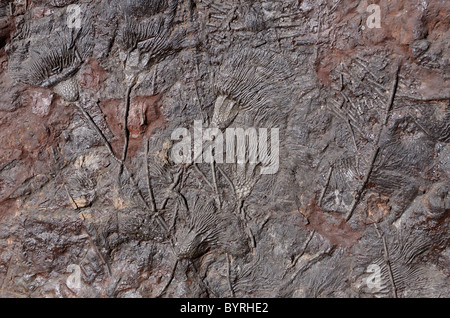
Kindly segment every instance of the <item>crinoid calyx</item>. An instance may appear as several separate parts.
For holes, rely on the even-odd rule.
[[[215,104],[212,122],[214,125],[223,128],[229,125],[240,112],[251,111],[254,116],[256,122],[263,122],[267,121],[276,122],[280,119],[289,111],[289,107],[291,100],[291,94],[292,86],[286,81],[293,76],[293,68],[287,61],[277,54],[259,49],[255,49],[239,46],[230,51],[224,62],[220,67],[216,73],[215,80],[215,89],[218,95]]]
[[[71,78],[56,85],[53,89],[54,92],[59,95],[65,100],[69,102],[74,102],[78,100],[79,94],[78,83],[76,78],[74,77]]]
[[[246,163],[244,164],[237,164],[234,170],[234,176],[233,180],[235,191],[237,201],[244,200],[249,197],[255,185],[259,179],[260,175],[260,169],[259,164]]]
[[[224,221],[220,215],[213,201],[207,203],[201,202],[197,199],[192,213],[186,223],[186,227],[181,232],[177,241],[176,249],[179,259],[195,259],[203,255],[212,248],[218,246],[221,239],[221,231],[223,231]]]

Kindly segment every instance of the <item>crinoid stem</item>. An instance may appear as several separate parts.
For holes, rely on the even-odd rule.
[[[356,141],[355,135],[349,119],[347,119],[346,122],[351,134],[353,143],[355,148],[355,152],[358,152],[358,147]]]
[[[388,270],[390,280],[393,294],[394,298],[398,298],[397,295],[397,289],[395,284],[395,280],[393,274],[390,262],[390,259],[389,252],[385,237],[382,234],[379,230],[377,223],[374,223],[375,228],[378,236],[382,239],[384,251],[384,259],[386,266]]]
[[[351,218],[362,196],[362,194],[369,180],[374,167],[375,162],[378,156],[380,149],[379,145],[378,147],[377,145],[375,149],[372,153],[369,165],[369,167],[365,175],[365,177],[357,191],[357,192],[350,209],[346,216],[345,220],[348,222]]]
[[[108,151],[114,160],[116,161],[121,165],[123,164],[122,160],[116,157],[113,150],[111,145],[108,141],[103,133],[100,129],[96,124],[92,118],[84,109],[80,104],[79,102],[75,102],[76,107],[78,108],[89,123],[91,126],[97,133],[102,140]]]
[[[122,163],[120,173],[122,173],[123,169],[123,164],[126,160],[128,151],[129,138],[128,119],[130,107],[130,96],[133,89],[136,84],[136,76],[134,76],[131,83],[127,88],[125,96],[125,104],[124,119],[123,126],[124,140],[124,144],[122,154],[122,159],[121,157]]]
[[[89,240],[95,251],[97,255],[104,264],[107,271],[108,276],[111,277],[112,275],[112,273],[109,265],[105,259],[102,254],[99,250],[97,246],[93,240],[91,235],[87,229],[85,222],[86,220],[83,214],[81,212],[81,215],[83,219],[83,224],[85,231],[88,236]]]
[[[331,166],[328,173],[327,178],[326,184],[325,185],[323,189],[318,203],[320,208],[322,206],[323,200],[330,182],[334,167],[335,166]]]
[[[219,191],[216,178],[216,167],[214,159],[210,164],[212,176],[213,181],[214,189],[216,195],[218,207],[221,208],[222,205]]]
[[[75,48],[75,53],[77,61],[76,61],[74,65],[71,66],[64,71],[59,74],[53,76],[48,79],[40,84],[41,87],[49,88],[67,79],[75,73],[76,73],[81,66],[83,62],[77,50]]]
[[[152,82],[152,95],[155,95],[156,93],[156,83],[157,73],[157,69],[158,65],[156,64],[154,67]]]
[[[295,267],[298,261],[304,254],[309,244],[312,240],[316,232],[313,229],[304,243],[301,249],[301,251],[294,259],[292,263],[289,268]]]
[[[148,139],[146,144],[145,153],[146,163],[145,161],[147,180],[147,189],[149,197],[150,197],[151,209],[153,213],[156,213],[157,211],[156,203],[152,186],[148,161],[149,163],[149,157],[150,139]]]
[[[116,157],[110,144],[100,129],[95,123],[91,117],[82,107],[77,101],[75,104],[80,111],[81,111],[92,127],[98,134],[103,141],[113,159],[119,163],[121,172],[119,173],[119,177],[125,170],[130,176],[130,180],[132,185],[137,191],[139,197],[144,204],[146,208],[152,212],[154,217],[156,217],[158,224],[166,234],[169,232],[168,226],[163,218],[159,214],[156,209],[157,208],[150,207],[142,194],[133,177],[126,167],[123,161]],[[174,243],[171,241],[172,245]]]
[[[402,98],[409,99],[415,101],[423,102],[440,101],[450,100],[450,96],[445,96],[427,97],[429,98],[421,97],[415,97],[415,96],[399,94],[397,97]]]
[[[430,132],[422,125],[421,125],[413,114],[408,110],[405,111],[408,113],[408,114],[413,120],[420,129],[428,136],[432,138],[432,136]]]
[[[71,195],[65,182],[62,176],[61,177],[61,173],[57,173],[55,178],[59,178],[61,183],[63,186],[70,202],[75,209],[78,210],[79,208],[75,201]],[[57,162],[55,156],[55,152],[53,146],[50,146],[50,149],[47,150],[52,157],[53,162],[56,168],[57,165]],[[49,168],[52,169],[49,163]]]
[[[380,151],[380,147],[379,145],[382,134],[388,122],[390,115],[391,110],[392,110],[398,87],[399,78],[399,74],[401,67],[401,60],[398,60],[396,66],[395,72],[389,99],[385,109],[384,119],[374,142],[374,148],[369,162],[369,166],[364,179],[357,191],[356,195],[350,209],[345,218],[347,222],[350,220],[362,196],[362,194],[369,180],[374,167],[375,162]]]
[[[227,277],[228,285],[232,299],[233,298],[235,297],[235,295],[232,284],[231,279],[231,263],[230,258],[228,253],[226,253],[227,269]]]
[[[396,71],[393,82],[390,95],[389,100],[385,114],[385,117],[383,123],[383,128],[387,123],[389,119],[390,112],[393,106],[396,95],[397,90],[398,88],[399,74],[401,67],[401,63],[400,59],[397,63],[396,67]]]
[[[197,172],[202,178],[205,182],[211,189],[212,190],[214,191],[215,189],[214,187],[207,178],[205,174],[202,172],[198,166],[198,164],[194,164],[194,167]]]
[[[279,290],[284,290],[287,286],[291,285],[299,275],[307,270],[313,265],[320,261],[326,257],[332,255],[334,248],[333,246],[326,246],[323,248],[315,254],[311,256],[307,259],[305,259],[305,262],[301,262],[300,266],[282,286]]]
[[[233,194],[236,195],[235,190],[235,189],[234,185],[232,181],[226,174],[218,165],[217,168],[219,172],[220,172],[229,185],[231,189]]]
[[[245,230],[249,238],[251,243],[251,247],[253,250],[256,249],[256,241],[252,231],[248,223],[247,216],[244,207],[244,201],[246,200],[240,199],[238,203],[238,212],[239,210],[238,216],[242,221],[244,224]]]
[[[150,209],[154,216],[155,216],[158,223],[161,228],[168,233],[170,230],[166,222],[158,212],[155,198],[152,186],[149,168],[148,164],[149,160],[149,145],[150,141],[149,138],[146,144],[145,153],[146,160],[145,164],[146,168],[147,184],[147,189],[150,200]]]
[[[161,298],[167,291],[167,290],[174,278],[176,269],[179,261],[178,258],[175,262],[168,280],[166,284],[159,294],[155,297],[157,298]]]

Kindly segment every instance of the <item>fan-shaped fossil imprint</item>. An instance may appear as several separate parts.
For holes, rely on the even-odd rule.
[[[29,59],[23,63],[21,73],[18,74],[18,80],[25,83],[38,86],[48,87],[55,83],[51,79],[54,75],[62,74],[64,70],[70,70],[66,76],[70,76],[76,69],[70,68],[75,65],[79,66],[81,62],[75,50],[66,43],[62,43],[61,45],[51,48],[43,47],[37,50],[34,54],[32,53]]]
[[[180,259],[194,259],[204,254],[211,248],[217,245],[220,238],[220,233],[222,229],[222,225],[223,221],[219,215],[213,201],[206,203],[202,203],[197,200],[194,207],[192,214],[187,223],[187,227],[182,232],[179,236],[181,238],[176,245],[177,254]]]
[[[288,98],[290,89],[289,85],[286,85],[286,80],[292,76],[292,68],[287,61],[279,55],[259,49],[251,49],[244,47],[238,47],[231,50],[228,56],[216,74],[215,89],[218,94],[215,104],[212,122],[213,124],[222,128],[227,127],[241,111],[251,111],[255,114],[256,121],[260,121],[269,119],[273,121],[283,116],[288,109],[289,102]]]
[[[383,257],[376,259],[374,263],[381,267],[381,284],[378,292],[385,293],[391,292],[395,298],[408,288],[418,289],[423,288],[427,285],[426,268],[417,260],[422,256],[429,252],[432,244],[429,237],[423,233],[419,233],[419,238],[406,237],[401,233],[397,234],[397,241],[389,247],[384,234],[380,232],[377,225],[375,225],[377,232],[383,243],[384,253]]]
[[[66,33],[56,36],[51,36],[45,41],[41,41],[37,43],[33,43],[28,52],[19,49],[15,58],[16,62],[11,64],[9,68],[9,72],[16,81],[31,85],[49,88],[53,88],[55,93],[59,94],[67,101],[72,102],[78,100],[78,83],[74,76],[78,71],[84,62],[91,55],[93,48],[93,29],[91,24],[87,23],[85,27],[76,32]],[[20,56],[28,57],[25,61],[20,60]]]
[[[138,1],[126,1],[124,7],[125,17],[125,21],[119,31],[117,39],[117,42],[122,49],[130,52],[137,48],[142,53],[149,53],[150,58],[154,58],[161,57],[183,48],[185,33],[184,28],[173,30],[173,24],[177,10],[178,4],[178,0],[163,1],[157,0],[147,1],[149,0],[142,0]],[[143,15],[150,16],[150,18],[144,20],[140,19],[140,14],[145,11]]]

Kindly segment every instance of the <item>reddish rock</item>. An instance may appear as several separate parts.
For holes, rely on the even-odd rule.
[[[336,245],[344,247],[352,247],[361,237],[361,233],[351,228],[351,227],[345,220],[345,219],[337,215],[333,215],[325,212],[313,201],[309,206],[305,214],[310,223],[309,226],[310,227],[329,241],[332,245]]]
[[[32,109],[32,113],[40,117],[45,117],[49,115],[50,111],[50,106],[51,106],[54,94],[50,90],[41,88],[31,88],[27,91],[29,100],[29,104],[31,104]]]
[[[130,106],[128,121],[128,127],[130,134],[130,141],[128,155],[133,156],[141,146],[143,141],[151,135],[154,130],[165,126],[165,120],[160,109],[160,103],[161,95],[153,96],[139,96],[132,99]],[[117,141],[112,144],[116,154],[121,153],[123,145],[123,120],[125,106],[122,100],[113,99],[101,102],[100,107],[105,115],[107,123],[111,130],[117,138]]]
[[[106,78],[106,72],[99,64],[98,59],[90,59],[86,66],[82,70],[80,74],[80,79],[79,81],[82,88],[97,90],[101,88],[99,87]]]

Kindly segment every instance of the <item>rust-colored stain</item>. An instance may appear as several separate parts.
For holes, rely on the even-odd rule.
[[[12,216],[16,213],[18,209],[16,200],[9,199],[1,202],[0,203],[0,221],[2,221],[6,218]]]
[[[138,96],[132,99],[130,103],[128,122],[128,129],[130,133],[129,148],[128,153],[132,158],[141,147],[143,142],[152,134],[155,129],[165,127],[165,119],[161,111],[160,106],[161,95]],[[99,103],[101,109],[111,130],[116,137],[116,141],[111,144],[116,154],[121,154],[124,141],[123,132],[124,112],[125,106],[123,100],[115,99],[103,101]]]
[[[351,228],[349,224],[340,216],[327,213],[318,206],[314,199],[303,213],[307,218],[309,222],[308,227],[315,231],[328,240],[333,245],[345,247],[352,247],[361,237],[361,233]]]
[[[388,215],[391,209],[389,202],[389,197],[380,195],[373,194],[368,198],[367,207],[367,215],[366,224],[379,223],[384,217]]]
[[[93,89],[98,90],[103,82],[106,78],[106,72],[100,65],[98,59],[93,58],[88,61],[85,67],[81,70],[80,75],[79,82],[81,87],[87,89]]]
[[[332,68],[341,63],[343,59],[356,56],[370,46],[372,53],[378,50],[383,51],[388,47],[395,53],[412,58],[410,45],[417,40],[426,39],[435,40],[449,35],[448,23],[443,22],[448,19],[449,1],[432,1],[428,3],[426,10],[409,1],[402,1],[380,0],[369,3],[365,2],[360,3],[350,0],[344,0],[336,9],[332,29],[328,30],[321,29],[320,42],[325,43],[319,45],[319,54],[316,66],[317,79],[326,87],[330,87],[331,83],[329,75]],[[371,13],[366,11],[368,4],[378,4],[381,9],[381,28],[368,28],[366,23]],[[340,28],[346,28],[348,32],[361,35],[357,37],[343,37],[334,38],[334,34]],[[444,50],[449,48],[443,46]]]
[[[51,145],[55,146],[60,142],[61,132],[69,126],[72,113],[63,106],[53,102],[46,111],[46,115],[33,113],[33,109],[35,100],[32,98],[28,98],[30,91],[34,93],[39,92],[44,94],[48,93],[46,90],[30,88],[24,92],[25,97],[21,102],[21,107],[12,112],[4,112],[0,120],[0,159],[0,166],[1,170],[0,179],[0,206],[5,204],[5,202],[14,191],[28,179],[39,174],[44,174],[48,172],[50,168],[49,163],[53,159],[49,157],[48,149]]]

